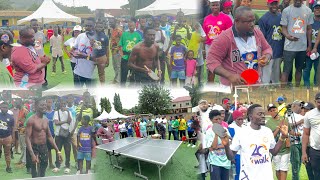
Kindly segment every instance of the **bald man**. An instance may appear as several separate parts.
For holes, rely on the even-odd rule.
[[[272,56],[272,49],[264,37],[264,36],[260,30],[254,26],[255,20],[254,14],[250,7],[241,6],[236,9],[235,14],[235,18],[234,25],[230,28],[223,32],[218,36],[213,41],[208,53],[207,62],[207,66],[208,70],[220,76],[220,80],[222,84],[227,86],[234,85],[244,85],[246,82],[240,75],[244,70],[249,69],[254,69],[260,72],[260,68],[266,65],[271,60]]]

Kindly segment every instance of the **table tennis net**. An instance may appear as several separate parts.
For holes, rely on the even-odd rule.
[[[125,146],[118,149],[114,150],[117,154],[118,153],[124,152],[131,148],[135,146],[137,146],[144,143],[145,142],[149,141],[150,140],[146,138],[142,138],[144,139],[139,140]]]

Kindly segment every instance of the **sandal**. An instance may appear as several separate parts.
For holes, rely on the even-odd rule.
[[[65,174],[68,174],[72,171],[68,168],[66,168],[64,171]]]
[[[54,173],[56,173],[60,171],[60,169],[59,168],[55,168],[51,171]]]

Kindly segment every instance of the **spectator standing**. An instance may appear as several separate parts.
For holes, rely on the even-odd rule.
[[[54,34],[50,39],[50,51],[52,55],[53,64],[52,65],[52,72],[51,76],[54,77],[56,74],[56,63],[58,59],[60,60],[62,73],[65,74],[66,74],[65,68],[63,60],[63,56],[62,45],[63,40],[62,39],[62,35],[61,37],[58,33],[58,26],[54,27]]]
[[[302,139],[302,162],[306,164],[306,163],[310,162],[313,171],[312,174],[315,180],[320,178],[320,152],[319,154],[320,148],[320,129],[319,125],[320,107],[320,93],[315,94],[315,100],[316,108],[315,108],[310,111],[306,113],[304,120],[304,127]],[[310,145],[309,149],[308,145]]]
[[[208,59],[208,55],[209,49],[212,43],[213,39],[220,35],[221,33],[222,32],[230,28],[233,24],[231,19],[229,16],[222,12],[220,12],[220,1],[218,0],[209,0],[212,13],[204,18],[203,27],[203,29],[207,36],[205,44],[206,56]],[[215,77],[213,72],[208,71],[208,82],[210,83],[214,82]]]
[[[282,61],[283,53],[284,42],[284,38],[282,34],[282,28],[280,24],[281,18],[281,13],[278,12],[279,6],[279,0],[268,0],[267,2],[269,10],[269,11],[264,14],[259,20],[258,23],[259,23],[259,27],[265,38],[271,47],[273,51],[272,59],[270,61],[266,66],[262,67],[262,71],[261,80],[263,84],[269,84],[270,82],[275,83],[279,83],[280,81],[280,65]]]
[[[296,70],[295,75],[296,87],[300,86],[302,71],[305,67],[306,57],[306,53],[310,53],[312,45],[312,29],[311,25],[314,21],[312,15],[312,11],[306,6],[302,2],[302,0],[294,0],[294,3],[283,10],[280,24],[282,25],[282,32],[285,37],[285,42],[283,55],[284,59],[284,65],[283,72],[281,76],[281,83],[287,83],[289,74],[292,70],[293,64],[295,58],[295,66]]]

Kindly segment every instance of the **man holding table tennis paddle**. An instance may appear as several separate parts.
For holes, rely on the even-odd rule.
[[[160,50],[159,46],[155,43],[155,37],[156,31],[152,28],[148,27],[144,29],[144,41],[140,43],[137,44],[133,49],[129,58],[128,67],[132,69],[134,72],[135,77],[136,85],[144,84],[148,84],[158,82],[160,81],[161,77],[160,63],[158,54]],[[157,68],[158,70],[158,74],[157,74],[153,71]]]
[[[240,6],[235,11],[235,21],[233,26],[220,34],[219,36],[214,39],[208,53],[207,64],[207,68],[212,72],[220,76],[221,84],[228,86],[233,85],[256,84],[259,80],[260,72],[260,68],[268,64],[272,57],[272,49],[259,29],[254,27],[255,23],[255,17],[253,11],[248,7]]]

